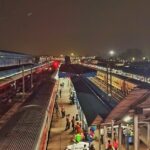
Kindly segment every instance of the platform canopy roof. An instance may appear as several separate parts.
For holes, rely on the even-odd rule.
[[[136,108],[145,108],[144,111],[144,115],[146,115],[150,116],[150,90],[148,89],[135,88],[132,92],[119,103],[110,113],[105,120],[105,123],[108,123],[112,121],[113,120],[115,121],[119,121],[125,116],[129,113],[131,112],[133,113],[137,113],[134,111],[138,109]]]

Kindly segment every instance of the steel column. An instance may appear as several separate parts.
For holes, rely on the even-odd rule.
[[[134,114],[134,150],[138,150],[139,148],[139,134],[138,131],[139,133],[138,128],[138,115],[136,114]]]

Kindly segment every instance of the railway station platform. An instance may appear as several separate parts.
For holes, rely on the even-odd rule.
[[[49,142],[48,140],[47,150],[65,150],[65,148],[69,145],[73,144],[72,138],[73,140],[74,134],[72,132],[72,128],[68,129],[70,130],[65,131],[65,128],[66,118],[62,118],[61,116],[60,107],[63,105],[65,109],[66,113],[71,115],[71,118],[77,114],[78,114],[78,112],[77,108],[75,104],[74,105],[70,104],[70,98],[69,100],[70,95],[70,91],[72,87],[72,84],[69,78],[60,78],[59,81],[59,87],[58,91],[62,90],[62,94],[60,99],[60,95],[57,100],[57,101],[59,105],[59,115],[54,111],[51,128],[50,131]],[[94,141],[93,143],[96,149],[97,150],[98,150],[99,145],[98,141]],[[64,87],[61,87],[60,84],[63,83],[64,81]],[[105,148],[101,149],[103,150]],[[104,147],[103,145],[102,147]]]
[[[65,131],[66,120],[65,116],[63,119],[61,116],[61,112],[60,110],[62,105],[64,106],[66,113],[66,114],[70,114],[71,118],[77,114],[78,112],[76,105],[70,104],[70,98],[69,100],[70,94],[70,92],[72,88],[72,84],[69,78],[60,78],[59,81],[58,97],[57,101],[59,106],[59,113],[55,113],[57,112],[54,110],[52,122],[50,132],[49,138],[47,146],[47,150],[65,150],[65,148],[69,145],[73,144],[73,140],[74,134],[72,131],[72,128],[69,128],[71,129]],[[99,148],[99,136],[98,129],[96,132],[97,140],[95,140],[91,143],[93,143],[96,150],[105,150],[105,145],[101,145],[101,148]],[[140,146],[139,150],[147,150],[145,146],[142,144],[140,144]],[[133,145],[131,145],[128,150],[134,150],[134,149]],[[121,150],[126,150],[125,145],[122,145],[122,146]],[[60,98],[59,92],[61,88],[62,93]],[[63,83],[64,83],[64,87],[63,87],[59,85]]]
[[[76,105],[71,105],[70,103],[69,96],[70,98],[71,81],[67,78],[60,78],[59,80],[59,87],[58,91],[62,90],[61,96],[61,98],[59,94],[57,101],[59,106],[59,114],[56,114],[55,109],[54,111],[50,133],[47,149],[48,150],[63,150],[67,147],[66,146],[70,144],[71,142],[72,136],[73,138],[72,128],[68,129],[70,130],[65,131],[65,126],[66,120],[65,116],[63,119],[61,116],[60,107],[63,105],[65,109],[66,114],[70,114],[71,116],[71,118],[77,114],[77,110]],[[63,81],[64,85],[64,87],[61,87],[60,85]]]

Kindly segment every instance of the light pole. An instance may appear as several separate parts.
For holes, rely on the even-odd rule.
[[[110,50],[109,53],[110,57],[113,57],[115,55],[115,51],[114,50]]]
[[[70,56],[73,57],[74,57],[74,53],[71,53]]]
[[[101,150],[101,143],[102,145],[101,140],[101,126],[100,125],[98,126],[99,130],[99,150]]]
[[[33,63],[31,66],[31,91],[33,87],[33,69],[32,71],[33,67]]]
[[[126,129],[125,132],[126,130],[125,135],[125,140],[126,150],[129,150],[129,122],[131,121],[132,117],[128,115],[124,117],[123,120],[123,121],[127,123],[126,128]]]
[[[23,98],[24,100],[25,92],[25,83],[24,70],[24,65],[22,65],[22,92],[23,96],[22,94]]]
[[[112,95],[112,71],[111,68],[112,70],[111,65],[110,58],[114,58],[112,57],[115,55],[115,51],[114,50],[110,50],[109,53],[109,55],[110,57],[107,63],[107,93],[109,97]],[[108,87],[109,85],[109,89]]]
[[[136,61],[135,60],[135,57],[132,57],[132,62]]]
[[[142,60],[145,61],[146,59],[146,57],[143,57]]]
[[[134,150],[138,150],[139,148],[139,135],[138,132],[139,134],[138,123],[138,114],[134,114]]]
[[[112,81],[111,68],[109,60],[107,63],[107,70],[106,74],[107,86],[107,94],[109,98],[112,94],[112,87],[111,89],[112,83]]]

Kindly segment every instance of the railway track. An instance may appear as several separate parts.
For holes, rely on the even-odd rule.
[[[106,97],[105,98],[102,92],[101,94],[98,88],[97,90],[97,87],[93,84],[86,78],[82,78],[82,79],[86,85],[98,99],[98,100],[104,104],[108,109],[108,110],[112,110],[113,108],[113,106],[109,98],[108,100]]]
[[[90,78],[88,79],[92,82],[103,91],[106,93],[107,93],[107,85],[99,80],[98,78]],[[112,87],[112,96],[114,100],[118,103],[124,98],[124,95],[119,91]]]
[[[47,109],[51,92],[53,88],[54,84],[52,81],[49,81],[49,78],[39,86],[26,101],[19,109],[10,119],[2,128],[0,131],[0,141],[1,147],[0,145],[0,150],[8,149],[17,149],[28,150],[35,149],[36,146],[39,138],[42,126]]]
[[[93,83],[84,77],[78,76],[76,76],[71,78],[75,89],[76,91],[79,102],[82,108],[84,113],[85,113],[85,117],[86,115],[89,116],[89,110],[91,114],[92,113],[99,114],[104,120],[107,116],[116,105],[116,102],[109,99],[108,100],[108,96],[103,93],[105,92],[100,91]]]

